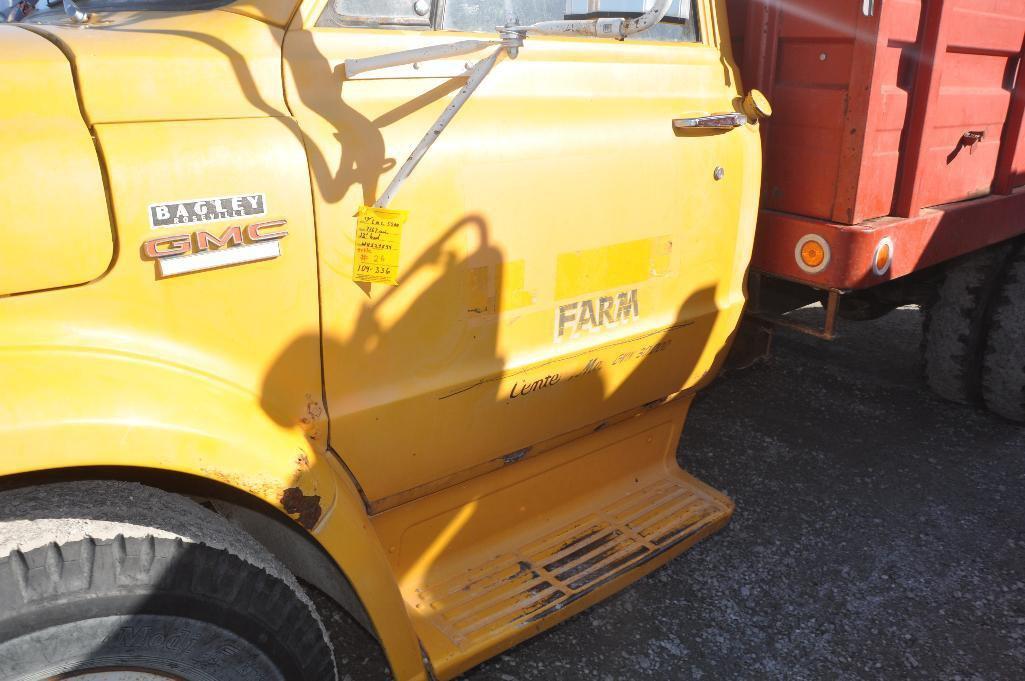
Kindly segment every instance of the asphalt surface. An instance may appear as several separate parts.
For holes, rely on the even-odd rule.
[[[722,378],[698,398],[685,428],[678,455],[686,469],[734,498],[738,506],[732,522],[721,532],[610,599],[466,673],[465,681],[692,679],[1025,679],[1025,430],[980,411],[940,401],[925,390],[919,371],[920,314],[914,309],[900,309],[878,321],[842,326],[843,339],[830,343],[788,332],[777,334],[773,360]],[[388,677],[382,656],[341,612],[326,612],[344,678],[358,681]]]

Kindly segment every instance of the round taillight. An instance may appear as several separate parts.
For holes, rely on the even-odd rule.
[[[878,276],[885,275],[890,269],[893,257],[893,245],[892,240],[888,237],[884,237],[877,245],[874,252],[872,264],[872,272]]]
[[[822,237],[816,234],[807,234],[799,240],[795,248],[795,258],[798,265],[803,271],[813,274],[820,272],[828,266],[831,256],[831,251],[829,245]]]

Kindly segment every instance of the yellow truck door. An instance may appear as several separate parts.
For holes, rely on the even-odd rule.
[[[344,61],[468,39],[491,39],[511,8],[520,24],[589,12],[597,3],[556,0],[541,2],[311,0],[304,5],[284,40],[287,102],[307,137],[317,222],[322,305],[324,377],[332,446],[344,459],[376,511],[526,457],[543,456],[547,447],[696,384],[710,371],[738,321],[743,304],[743,280],[751,245],[760,168],[756,125],[710,129],[673,126],[676,119],[740,112],[741,89],[721,35],[726,35],[723,3],[703,0],[673,10],[677,18],[624,42],[591,38],[529,37],[515,60],[504,56],[398,193],[390,207],[409,211],[401,235],[398,286],[353,282],[357,210],[372,203],[466,79],[466,69],[488,52],[345,77]]]

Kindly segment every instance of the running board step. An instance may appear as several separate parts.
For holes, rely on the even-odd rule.
[[[680,469],[676,455],[690,394],[527,458],[376,515],[371,519],[390,560],[412,624],[438,678],[447,679],[608,597],[726,525],[733,511],[732,500]]]
[[[707,488],[692,477],[693,485],[674,476],[635,492],[610,505],[519,549],[463,573],[459,578],[416,589],[417,602],[413,606],[458,648],[486,645],[489,639],[502,639],[563,610],[568,605],[646,563],[686,543],[692,544],[717,530],[728,520],[733,508],[729,501],[709,495]]]

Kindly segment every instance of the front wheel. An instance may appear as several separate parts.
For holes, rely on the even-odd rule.
[[[87,681],[106,679],[213,681],[318,681],[337,678],[330,642],[316,612],[292,575],[250,537],[217,515],[183,497],[131,483],[93,481],[42,485],[0,492],[0,678],[7,680],[79,679]]]

